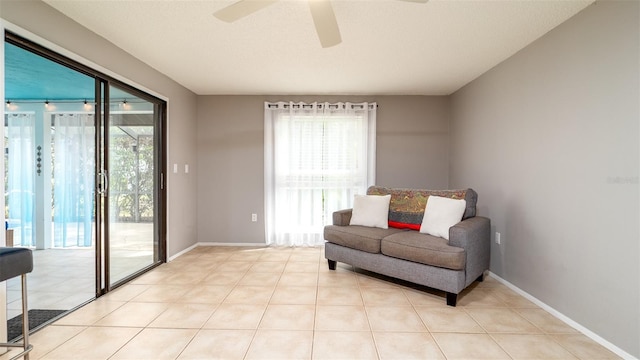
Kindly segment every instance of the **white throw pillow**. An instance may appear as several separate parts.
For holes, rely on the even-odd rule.
[[[370,227],[376,227],[386,229],[388,229],[388,214],[391,195],[355,195],[350,225],[358,225]]]
[[[466,201],[435,196],[429,196],[425,209],[423,220],[420,228],[420,232],[444,238],[449,240],[449,228],[461,221],[463,215],[466,207]]]

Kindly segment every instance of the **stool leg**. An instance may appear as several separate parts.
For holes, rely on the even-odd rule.
[[[21,274],[22,288],[22,300],[23,322],[23,346],[25,351],[28,351],[30,346],[29,343],[29,325],[28,312],[27,289],[27,278],[26,274]],[[23,355],[25,360],[29,360],[29,353],[27,352]]]
[[[15,360],[21,358],[25,360],[29,360],[29,353],[33,348],[33,346],[29,344],[29,326],[28,311],[27,290],[27,286],[26,273],[21,275],[22,289],[22,307],[23,315],[22,313],[23,329],[22,327],[23,335],[23,339],[22,343],[0,343],[0,347],[18,347],[23,348],[23,351],[14,356],[9,360]]]

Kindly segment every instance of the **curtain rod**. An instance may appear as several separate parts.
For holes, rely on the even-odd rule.
[[[330,103],[323,102],[313,103],[299,103],[287,102],[289,103],[281,102],[265,102],[267,109],[276,108],[281,106],[285,109],[292,107],[292,108],[296,108],[311,109],[315,107],[321,109],[326,106],[330,109],[338,109],[342,106],[348,105],[352,107],[352,108],[356,107],[360,109],[364,109],[364,104],[368,104],[369,109],[373,109],[373,106],[378,107],[377,103]]]

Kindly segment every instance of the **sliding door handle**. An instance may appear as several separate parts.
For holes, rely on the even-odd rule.
[[[100,181],[98,188],[98,193],[101,195],[105,196],[107,193],[109,187],[108,176],[106,172],[107,171],[102,171],[99,173]]]

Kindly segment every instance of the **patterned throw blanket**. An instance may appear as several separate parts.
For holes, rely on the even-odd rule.
[[[466,199],[467,193],[467,189],[461,190],[431,190],[409,189],[398,189],[375,186],[371,186],[367,191],[367,195],[391,195],[389,210],[389,227],[404,229],[420,230],[428,198],[430,195],[457,199]],[[473,217],[475,213],[469,215],[467,209],[463,218]],[[471,205],[475,208],[475,200]]]

